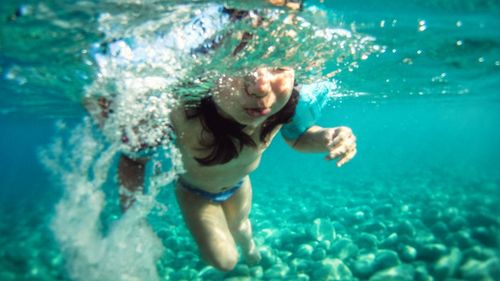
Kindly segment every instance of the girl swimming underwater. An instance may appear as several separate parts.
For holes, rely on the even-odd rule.
[[[185,172],[179,176],[176,185],[175,194],[186,224],[199,248],[202,258],[211,265],[222,271],[229,271],[234,268],[238,260],[237,244],[241,247],[247,263],[254,264],[260,262],[260,255],[252,235],[252,228],[249,218],[252,202],[252,187],[249,175],[258,167],[262,155],[280,130],[287,144],[294,149],[303,152],[325,152],[327,160],[338,159],[337,166],[341,166],[353,158],[356,153],[356,139],[351,130],[345,127],[324,128],[314,125],[316,100],[312,99],[308,101],[304,98],[303,92],[319,91],[320,86],[296,86],[294,69],[287,67],[270,67],[262,66],[248,71],[245,75],[223,76],[218,79],[215,86],[209,93],[199,100],[181,100],[171,112],[169,117],[175,136],[175,144],[182,154],[182,162]],[[138,154],[123,154],[119,161],[119,181],[128,192],[122,195],[121,202],[125,210],[133,201],[129,193],[142,192],[148,158]],[[99,116],[104,117],[109,114],[109,101],[101,100],[99,104]],[[95,108],[89,108],[95,115]]]

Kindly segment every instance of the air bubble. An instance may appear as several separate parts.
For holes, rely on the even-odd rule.
[[[418,24],[419,24],[418,30],[421,32],[425,31],[427,29],[426,22],[425,20],[420,20]]]

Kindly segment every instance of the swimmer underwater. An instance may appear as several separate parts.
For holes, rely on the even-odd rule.
[[[252,235],[252,228],[249,218],[252,202],[252,187],[249,175],[258,167],[262,155],[279,131],[289,146],[298,151],[305,152],[327,153],[325,160],[336,160],[339,168],[354,157],[356,153],[356,139],[349,127],[322,128],[313,124],[316,118],[310,109],[311,105],[301,100],[301,91],[314,91],[321,87],[296,85],[294,68],[284,67],[261,67],[248,71],[247,75],[234,77],[225,76],[219,79],[209,95],[196,102],[181,102],[169,114],[175,136],[175,145],[180,150],[185,173],[179,175],[175,189],[176,197],[186,224],[196,243],[204,261],[222,271],[231,271],[239,261],[237,245],[240,246],[246,262],[251,265],[259,263],[261,257]],[[141,156],[121,154],[118,166],[118,177],[121,184],[127,192],[121,193],[120,203],[123,209],[129,208],[134,201],[132,193],[143,192],[145,177],[145,168],[149,159]],[[101,99],[94,103],[85,100],[85,107],[99,124],[113,112],[109,110],[110,101]],[[268,0],[273,5],[285,5],[293,9],[298,9],[301,3],[293,1]],[[236,11],[224,8],[224,12],[234,15]],[[247,14],[237,11],[239,16]]]

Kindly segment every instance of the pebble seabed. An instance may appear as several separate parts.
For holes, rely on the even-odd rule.
[[[286,183],[278,187],[275,181],[254,180],[254,203],[251,216],[255,237],[262,254],[260,265],[248,267],[242,259],[233,271],[226,273],[218,271],[201,261],[194,243],[183,225],[175,203],[164,216],[152,219],[150,223],[165,246],[165,252],[157,264],[160,280],[367,280],[375,281],[382,280],[500,280],[499,228],[498,183],[492,182],[461,183],[448,180],[430,180],[412,178],[368,183],[347,183],[334,185],[322,181]],[[44,221],[40,216],[27,216],[25,212],[23,221],[10,222],[5,219],[0,224],[3,233],[13,233],[17,239],[5,235],[0,238],[0,280],[66,280],[65,262]],[[265,193],[261,186],[266,186]]]

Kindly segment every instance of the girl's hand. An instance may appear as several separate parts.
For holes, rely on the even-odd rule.
[[[340,167],[353,158],[357,152],[356,147],[356,138],[349,127],[338,127],[332,128],[325,129],[326,144],[329,151],[329,153],[325,158],[326,160],[339,159],[336,166]]]

